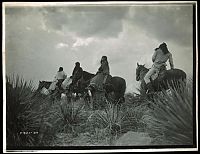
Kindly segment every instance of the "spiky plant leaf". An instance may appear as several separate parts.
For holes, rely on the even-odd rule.
[[[38,106],[44,101],[39,98],[34,93],[34,89],[31,81],[29,82],[25,81],[22,77],[12,75],[14,76],[10,77],[6,76],[6,124],[7,146],[19,146],[36,145],[37,135],[33,134],[34,133],[39,131],[40,124],[40,120],[41,116],[40,115],[40,111]]]
[[[149,126],[149,130],[150,134],[158,135],[156,136],[162,135],[164,140],[166,140],[166,143],[187,145],[192,145],[193,143],[193,92],[192,83],[188,83],[187,87],[183,86],[179,86],[182,88],[178,90],[177,90],[171,87],[170,89],[170,93],[163,91],[164,92],[156,97],[155,97],[154,101],[150,101],[153,107],[153,109],[150,113],[151,120],[147,120],[146,122],[147,122]]]

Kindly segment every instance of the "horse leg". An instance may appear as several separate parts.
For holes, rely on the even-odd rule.
[[[93,110],[94,107],[92,95],[92,93],[90,89],[88,89],[88,91],[90,102],[90,108],[92,108]]]
[[[119,103],[121,104],[125,102],[125,97],[123,95],[120,99]]]
[[[145,95],[147,91],[146,82],[145,84],[144,79],[141,83],[140,93],[141,95]]]

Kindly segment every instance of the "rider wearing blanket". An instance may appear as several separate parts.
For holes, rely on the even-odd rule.
[[[110,75],[110,71],[109,66],[107,59],[107,57],[106,56],[102,56],[101,63],[101,65],[99,69],[98,68],[98,73],[101,73],[102,72],[104,76],[103,84],[107,83],[106,82],[106,78],[107,80],[108,75]]]
[[[81,63],[77,62],[76,61],[75,66],[72,73],[72,83],[75,84],[76,84],[79,79],[83,76],[83,70],[80,66],[80,64]]]
[[[171,69],[174,69],[174,67],[172,55],[168,50],[166,43],[162,43],[159,47],[160,48],[156,48],[154,53],[152,57],[153,64],[149,71],[147,73],[144,78],[144,80],[147,86],[147,89],[152,89],[152,85],[150,81],[151,76],[155,73],[158,74],[158,71],[159,73],[161,67],[166,65],[167,60],[169,60],[170,65]]]
[[[91,79],[90,85],[93,86],[97,87],[98,89],[102,89],[104,84],[105,84],[107,79],[110,74],[110,70],[108,60],[107,62],[107,58],[106,56],[102,56],[100,63],[101,61],[101,65],[98,70],[95,77]]]

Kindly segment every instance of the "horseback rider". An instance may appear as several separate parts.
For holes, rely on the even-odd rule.
[[[163,42],[164,43],[160,44],[159,48],[156,48],[154,53],[152,57],[153,64],[152,66],[147,73],[144,78],[144,80],[146,84],[147,89],[152,90],[153,88],[150,80],[151,76],[155,73],[158,73],[159,72],[161,67],[166,66],[166,63],[169,59],[169,62],[171,69],[174,69],[174,67],[172,55],[169,51],[167,47],[167,44]]]
[[[54,79],[54,81],[57,81],[57,84],[55,85],[57,85],[59,89],[61,89],[61,85],[62,83],[67,77],[66,73],[63,71],[63,67],[59,67],[59,69]]]
[[[72,73],[72,83],[73,85],[77,83],[77,81],[81,78],[83,74],[83,70],[80,66],[80,64],[81,63],[77,62],[76,61],[75,66]]]
[[[102,89],[106,82],[108,77],[110,74],[109,64],[107,58],[107,56],[102,56],[101,61],[100,60],[101,65],[98,69],[98,70],[94,78],[91,79],[90,84],[89,86],[98,87],[96,88]]]
[[[107,56],[102,56],[101,61],[100,60],[101,65],[98,70],[98,73],[101,73],[102,72],[104,76],[103,82],[103,86],[106,82],[107,78],[110,74],[109,64],[107,58]]]

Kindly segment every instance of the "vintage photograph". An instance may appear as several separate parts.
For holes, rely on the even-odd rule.
[[[3,137],[3,151],[8,152],[28,150],[34,151],[47,150],[63,151],[78,150],[86,151],[95,150],[101,153],[101,150],[120,150],[126,152],[127,150],[156,151],[196,151],[198,138],[197,121],[197,73],[196,69],[197,65],[197,9],[196,2],[178,2],[174,1],[166,2],[154,1],[150,2],[46,2],[40,3],[4,2],[2,6],[3,18],[3,46],[2,50],[3,60],[3,126],[4,130]]]

